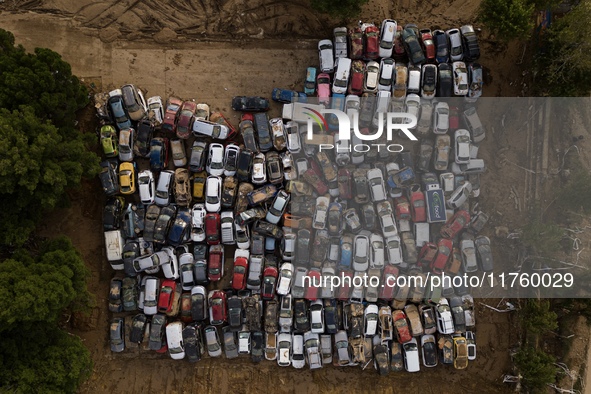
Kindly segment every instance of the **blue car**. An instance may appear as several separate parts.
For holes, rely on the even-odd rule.
[[[303,102],[307,102],[307,97],[305,93],[295,91],[286,89],[274,88],[272,92],[272,100],[282,103],[291,103],[296,101]]]
[[[188,241],[188,236],[191,229],[191,214],[189,210],[185,208],[181,208],[180,207],[168,233],[168,243],[174,246],[177,246],[184,242]]]
[[[345,106],[346,96],[343,94],[334,93],[331,98],[331,109],[336,109],[341,111],[345,111]],[[330,131],[337,132],[339,131],[339,125],[337,116],[333,114],[327,114],[326,117]]]
[[[315,67],[308,67],[307,69],[306,80],[304,84],[304,93],[309,96],[313,96],[315,94],[316,88],[316,75],[317,71]]]
[[[117,90],[110,93],[109,104],[114,122],[115,122],[119,130],[131,128],[132,124],[130,119],[125,108],[122,95],[120,95]]]
[[[152,171],[161,171],[167,167],[168,163],[168,159],[167,140],[163,138],[153,138],[150,142],[150,167]]]
[[[341,239],[340,243],[341,247],[341,255],[339,263],[338,268],[342,270],[351,268],[353,249],[353,238],[349,235],[344,235]]]

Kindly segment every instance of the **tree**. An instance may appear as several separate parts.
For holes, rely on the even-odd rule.
[[[5,109],[0,109],[0,221],[4,224],[0,229],[0,241],[5,244],[22,244],[44,212],[55,207],[64,198],[65,190],[78,186],[82,177],[95,175],[98,167],[98,157],[88,150],[82,136],[77,134],[71,138],[65,138],[56,127],[47,121],[40,120],[35,114],[32,108],[24,106],[20,110],[11,112]]]
[[[330,15],[335,17],[339,17],[345,19],[355,17],[361,13],[363,4],[367,4],[369,0],[311,0],[311,6],[316,10]]]
[[[91,298],[86,286],[88,271],[80,255],[67,237],[61,237],[51,241],[47,241],[42,247],[38,256],[33,256],[28,252],[21,250],[17,251],[11,258],[4,261],[0,264],[0,299],[6,301],[0,309],[0,334],[15,327],[29,327],[34,326],[40,322],[47,323],[55,323],[65,308],[82,309],[89,305]]]
[[[14,46],[14,36],[10,32],[0,29],[0,82],[0,108],[5,108],[12,111],[18,109],[23,105],[33,108],[35,115],[44,120],[50,120],[58,128],[73,128],[76,117],[76,112],[87,105],[89,101],[87,89],[81,84],[77,77],[72,75],[71,68],[69,64],[61,59],[60,55],[50,49],[42,48],[36,48],[34,54],[27,53],[22,46]]]
[[[17,326],[8,331],[4,331],[0,343],[0,383],[1,391],[24,393],[76,393],[80,383],[89,377],[92,371],[92,362],[89,352],[79,338],[62,331],[55,326],[38,323],[29,327],[25,330]]]
[[[534,7],[525,0],[506,0],[502,1],[494,0],[483,0],[480,6],[478,19],[491,31],[497,35],[502,40],[507,41],[518,38],[525,38],[532,30],[534,25],[533,20],[533,15]]]
[[[542,389],[555,381],[555,377],[558,369],[553,365],[555,361],[552,356],[544,352],[529,345],[526,345],[520,349],[514,358],[515,363],[519,371],[523,378],[523,382],[526,387],[533,391]]]
[[[558,327],[557,314],[553,311],[550,310],[550,304],[549,300],[545,300],[527,299],[520,315],[523,326],[528,334],[540,334],[549,331],[555,331]]]
[[[536,220],[529,223],[524,227],[521,239],[524,245],[533,249],[542,256],[547,257],[553,255],[556,251],[560,249],[560,242],[563,236],[564,231],[561,228],[554,224],[547,224]]]
[[[591,175],[584,170],[581,169],[574,172],[571,178],[565,187],[559,192],[557,200],[558,204],[565,210],[578,211],[582,209],[585,214],[591,213]]]

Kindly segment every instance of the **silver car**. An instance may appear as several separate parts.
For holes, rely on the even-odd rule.
[[[365,272],[369,267],[369,257],[370,251],[369,244],[369,239],[367,235],[360,234],[355,236],[354,241],[353,267],[354,271],[361,272]]]
[[[212,326],[207,326],[205,329],[205,333],[206,345],[209,357],[218,357],[222,355],[222,350],[219,336],[216,327]]]
[[[467,237],[461,240],[460,245],[462,257],[463,268],[465,273],[474,272],[478,270],[478,265],[476,255],[475,245],[474,241],[471,237]]]

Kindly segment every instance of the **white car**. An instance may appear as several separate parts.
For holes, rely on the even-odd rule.
[[[446,134],[449,129],[449,106],[447,102],[438,102],[435,106],[433,121],[433,132],[436,134]]]
[[[292,348],[291,363],[294,368],[299,369],[303,368],[305,366],[304,343],[304,339],[303,335],[297,334],[293,334],[292,339]]]
[[[465,273],[477,272],[478,268],[475,245],[474,240],[470,238],[460,240],[460,246],[462,257],[463,269]]]
[[[286,210],[290,200],[290,194],[284,191],[285,190],[280,190],[275,196],[267,212],[266,216],[266,220],[270,223],[277,224]]]
[[[250,247],[250,235],[249,226],[245,225],[245,226],[240,225],[240,224],[236,222],[234,223],[235,227],[236,241],[236,245],[241,249],[249,249]]]
[[[320,196],[316,198],[316,206],[312,226],[314,229],[321,230],[325,228],[330,200],[328,197]]]
[[[321,298],[333,298],[333,289],[331,285],[332,281],[331,277],[335,276],[335,269],[329,266],[324,266],[321,271],[322,279],[324,281],[324,285],[321,290]]]
[[[138,180],[140,199],[143,205],[149,205],[154,203],[155,195],[155,182],[153,174],[150,170],[142,170],[138,175]]]
[[[284,231],[284,236],[281,240],[281,256],[284,261],[293,261],[295,258],[296,238],[297,240],[296,234],[291,233]]]
[[[473,362],[476,358],[476,343],[475,334],[471,331],[466,331],[465,336],[467,344],[468,350],[468,360]]]
[[[377,212],[380,222],[383,236],[387,238],[398,235],[398,232],[394,218],[392,209],[390,204],[388,201],[384,201],[377,204]]]
[[[420,370],[419,351],[417,342],[415,338],[412,338],[411,341],[407,342],[402,345],[404,353],[404,360],[405,368],[407,372],[419,372]]]
[[[210,108],[208,104],[204,103],[198,103],[196,107],[196,111],[194,116],[195,120],[209,120],[210,112]]]
[[[204,204],[197,203],[193,206],[192,211],[192,224],[191,237],[194,242],[200,242],[205,240],[204,221],[205,216],[207,212]]]
[[[194,258],[192,253],[186,253],[180,254],[179,261],[180,268],[181,274],[181,283],[183,291],[188,291],[192,289],[195,285],[194,272]]]
[[[319,334],[312,332],[306,332],[304,335],[304,340],[308,363],[311,370],[322,368],[322,357],[320,351],[320,345]]]
[[[369,267],[369,256],[370,252],[369,241],[368,235],[360,234],[355,236],[354,241],[353,267],[353,270],[357,272],[365,272]]]
[[[220,339],[217,330],[215,326],[207,326],[204,331],[205,333],[205,338],[208,355],[211,357],[218,357],[222,355],[222,351]]]
[[[219,212],[221,208],[221,203],[222,181],[219,176],[209,176],[206,181],[206,185],[205,206],[207,212]]]
[[[366,308],[364,313],[365,327],[365,336],[371,336],[375,335],[377,331],[378,319],[378,309],[377,305],[373,304],[368,304]]]
[[[256,290],[260,289],[261,285],[261,277],[263,266],[263,255],[250,255],[250,261],[248,267],[248,275],[247,279],[246,284],[247,289],[252,290]]]
[[[286,262],[281,265],[277,282],[276,292],[280,295],[286,295],[290,293],[294,268],[293,264]]]
[[[210,175],[215,176],[220,176],[224,174],[224,146],[219,143],[211,143],[209,146],[209,152],[207,160],[206,168],[206,172]]]
[[[173,280],[179,279],[180,276],[178,260],[174,250],[171,246],[167,246],[161,249],[169,256],[168,261],[162,262],[160,264],[165,277],[169,279],[175,279]]]
[[[280,333],[277,338],[278,347],[278,351],[277,364],[282,367],[286,367],[291,365],[292,340],[292,335],[287,333]]]
[[[386,238],[386,247],[388,255],[388,263],[392,265],[400,265],[403,263],[401,243],[399,235],[397,235]]]
[[[333,44],[331,40],[325,39],[319,41],[318,46],[319,55],[320,73],[332,73],[334,70],[334,57]]]
[[[453,334],[455,330],[453,323],[452,313],[447,299],[442,297],[436,307],[437,323],[437,329],[440,334]]]
[[[469,88],[468,82],[468,78],[466,66],[464,62],[457,61],[452,64],[454,87],[454,95],[459,96],[467,96]]]
[[[309,307],[310,315],[311,332],[313,333],[320,334],[324,333],[324,326],[325,326],[324,322],[323,301],[320,299],[318,299],[312,302],[311,302]]]
[[[394,74],[395,63],[393,59],[389,58],[382,58],[380,65],[380,73],[378,81],[378,90],[389,91],[391,90],[392,81]]]
[[[384,267],[385,261],[384,241],[381,235],[375,233],[371,233],[370,240],[371,251],[370,255],[369,264],[370,268],[380,269]]]
[[[177,360],[183,359],[185,356],[183,339],[182,334],[183,327],[183,323],[179,322],[171,322],[166,327],[166,334],[168,349],[170,355],[172,359]],[[221,347],[220,349],[220,355],[221,353]]]
[[[164,118],[164,113],[162,100],[160,96],[155,96],[148,98],[147,102],[148,108],[151,113],[154,120],[159,124],[161,124]]]
[[[339,330],[334,336],[335,347],[336,349],[337,362],[339,366],[347,366],[351,363],[349,351],[349,346],[347,332],[344,330]]]
[[[414,94],[408,94],[405,100],[406,108],[406,113],[411,114],[412,114],[416,117],[418,125],[418,123],[420,107],[420,97],[416,94],[412,93]],[[411,123],[410,119],[406,118],[406,123]],[[416,124],[413,128],[409,128],[412,129],[416,128]]]
[[[467,164],[470,160],[470,148],[471,144],[470,135],[469,131],[464,129],[457,129],[454,134],[455,146],[455,159],[454,159],[457,164]]]
[[[388,58],[392,56],[393,49],[395,36],[397,29],[397,21],[390,19],[383,19],[380,30],[379,56],[379,57],[384,58]]]
[[[223,211],[220,216],[220,220],[221,224],[220,227],[221,239],[221,243],[225,245],[232,245],[236,243],[235,237],[235,226],[234,215],[233,211]]]
[[[445,31],[449,40],[450,56],[451,61],[453,62],[462,60],[463,56],[462,42],[460,30],[456,28]]]
[[[157,311],[158,296],[160,288],[160,280],[157,278],[149,276],[145,276],[145,289],[143,306],[143,310],[146,315],[156,315]]]
[[[381,170],[377,168],[374,168],[367,171],[367,177],[373,202],[380,202],[386,200],[386,194],[384,180]]]
[[[174,172],[169,170],[165,170],[160,173],[157,184],[155,193],[155,197],[154,201],[156,205],[163,206],[167,206],[170,202],[170,193],[174,178]]]
[[[472,183],[466,181],[461,185],[452,193],[447,201],[447,206],[452,209],[456,209],[462,206],[468,199],[472,190]]]
[[[256,185],[263,184],[267,181],[266,167],[265,162],[265,156],[263,153],[259,153],[254,156],[252,168],[252,183]]]
[[[374,61],[368,61],[366,69],[366,73],[364,83],[364,92],[377,92],[378,88],[378,83],[380,71],[380,64]]]
[[[285,125],[285,129],[287,137],[287,149],[292,153],[299,153],[301,149],[301,144],[300,140],[299,127],[297,122],[293,121],[288,121]]]
[[[240,152],[240,147],[235,144],[228,144],[225,149],[224,156],[224,171],[223,175],[227,177],[236,175],[237,170],[237,165],[238,159]]]

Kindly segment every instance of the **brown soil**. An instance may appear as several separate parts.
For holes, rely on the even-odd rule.
[[[259,0],[252,2],[235,1],[132,1],[12,0],[2,4],[2,27],[14,33],[18,43],[31,50],[35,47],[49,47],[61,54],[72,66],[74,73],[103,91],[130,81],[148,91],[148,95],[176,95],[208,102],[214,110],[223,111],[235,125],[238,117],[228,107],[233,95],[247,94],[268,96],[275,86],[301,89],[306,67],[317,63],[317,39],[330,36],[330,28],[338,23],[311,11],[306,1],[274,2]],[[73,206],[51,213],[41,231],[41,235],[67,234],[80,250],[91,272],[88,289],[96,296],[96,306],[90,318],[73,319],[72,333],[80,336],[93,354],[94,373],[80,391],[87,393],[106,392],[249,392],[274,390],[278,392],[342,392],[345,386],[357,392],[398,392],[403,386],[407,392],[440,393],[509,391],[502,383],[502,374],[511,373],[509,350],[518,341],[511,314],[499,314],[477,304],[477,333],[478,357],[465,372],[441,366],[415,374],[402,374],[379,378],[373,370],[325,368],[316,372],[280,368],[269,361],[255,366],[248,361],[205,360],[195,364],[173,361],[166,355],[149,354],[142,350],[114,356],[109,351],[107,299],[109,280],[113,273],[104,258],[101,223],[101,213],[104,199],[95,179],[70,194]],[[407,0],[391,1],[373,1],[364,8],[364,21],[393,17],[401,23],[415,22],[420,26],[457,26],[474,21],[478,0]],[[488,73],[485,96],[518,96],[522,91],[522,75],[517,64],[524,50],[519,45],[502,47],[483,32],[481,39],[483,57],[480,61]],[[522,215],[507,198],[506,190],[497,189],[501,177],[509,177],[516,184],[523,182],[523,173],[514,167],[493,167],[482,179],[481,208],[494,215],[486,231],[492,238],[495,226],[519,226]],[[525,154],[525,135],[506,133],[502,143],[513,146],[511,154],[517,158]],[[497,152],[500,134],[490,135],[481,150],[483,157],[492,163]],[[501,247],[495,249],[495,261],[513,261],[515,252],[496,239]],[[82,118],[85,131],[94,133],[91,112],[86,112]],[[278,114],[279,106],[274,105],[271,112]],[[496,300],[480,300],[495,306]]]

